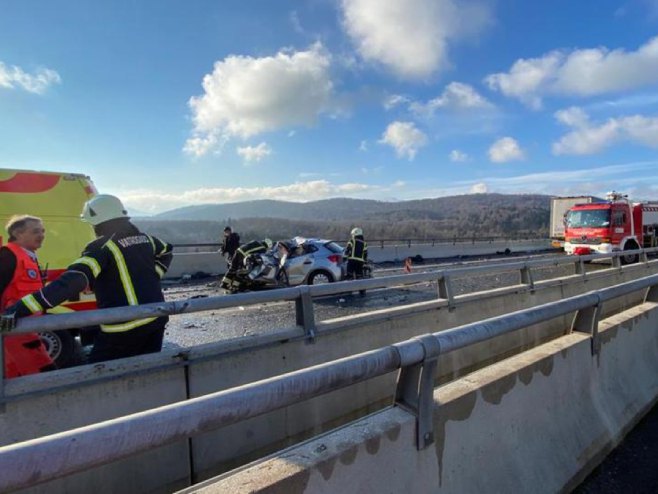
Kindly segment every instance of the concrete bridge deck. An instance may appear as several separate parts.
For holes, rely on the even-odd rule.
[[[290,372],[387,345],[431,331],[436,332],[579,295],[658,274],[658,260],[623,267],[614,261],[610,268],[588,274],[581,259],[563,259],[574,267],[574,274],[535,282],[532,273],[542,262],[520,262],[474,268],[492,272],[517,271],[520,283],[481,292],[453,295],[449,279],[469,268],[358,282],[369,288],[383,284],[436,281],[436,300],[325,321],[315,321],[312,298],[343,288],[337,285],[283,290],[276,294],[258,294],[191,301],[171,306],[129,308],[117,317],[135,316],[137,311],[169,310],[173,313],[221,307],[279,298],[297,301],[297,327],[280,329],[270,334],[210,344],[183,352],[170,352],[5,381],[0,422],[0,464],[36,437],[45,446],[52,434],[191,399]],[[140,453],[39,484],[48,465],[41,465],[25,492],[170,492],[218,475],[339,426],[346,430],[373,415],[399,421],[399,434],[413,422],[402,408],[389,409],[397,375],[391,373],[215,430],[206,430]],[[568,333],[577,314],[581,325],[593,324],[592,311],[573,310],[442,356],[434,376],[438,384],[446,384],[434,394],[441,406],[453,399],[467,404],[450,406],[445,410],[472,421],[483,410],[491,414],[489,407],[506,403],[506,397],[531,388],[556,372],[548,372],[548,363],[578,373],[584,371],[564,356],[583,353],[589,347],[588,367],[587,376],[606,366],[603,358],[609,341],[632,341],[612,336],[627,333],[646,336],[647,331],[634,331],[636,324],[651,320],[651,307],[643,302],[646,290],[637,290],[606,300],[595,313],[602,319],[600,335],[614,317],[625,317],[622,330],[611,330],[601,337],[603,351],[594,359],[591,354],[592,335]],[[8,470],[18,474],[42,461],[61,462],[59,472],[66,472],[76,453],[75,447],[62,460],[61,455],[33,455]],[[612,428],[639,414],[637,401],[605,422]],[[111,436],[96,446],[116,450],[135,434]],[[611,392],[631,395],[639,390],[616,384],[599,396],[598,404]],[[40,325],[72,323],[69,316],[49,316],[40,319]],[[448,453],[460,443],[445,428],[443,446]],[[473,376],[485,376],[486,397],[475,392]],[[632,340],[645,353],[656,350],[651,340]],[[450,456],[441,456],[441,477],[451,478],[445,467]],[[578,386],[567,384],[569,392],[584,392],[585,380]],[[528,352],[540,352],[541,362],[527,361]],[[384,443],[369,436],[366,451]],[[441,429],[454,424],[435,420],[438,440]],[[630,361],[646,373],[644,357]],[[618,383],[612,377],[616,368],[610,368],[603,382]],[[548,389],[558,397],[569,398],[551,384]],[[518,429],[515,438],[526,438],[530,429]],[[498,369],[505,384],[498,384],[492,369]],[[33,330],[34,321],[24,321],[23,330]],[[541,408],[533,413],[547,420],[548,414]],[[654,389],[649,389],[643,399],[649,403]],[[0,490],[9,483],[7,478],[0,478]],[[103,310],[106,321],[115,316]],[[94,456],[80,448],[80,455]]]

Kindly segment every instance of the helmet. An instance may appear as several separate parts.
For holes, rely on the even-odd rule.
[[[273,245],[273,243],[271,239],[269,238],[265,238],[263,241],[266,245],[268,249],[271,249]]]
[[[113,219],[124,218],[129,218],[128,214],[119,198],[115,196],[106,194],[99,194],[87,201],[84,206],[81,216],[82,220],[95,226]]]
[[[356,227],[351,230],[351,234],[352,236],[356,236],[363,235],[363,232],[361,228]]]

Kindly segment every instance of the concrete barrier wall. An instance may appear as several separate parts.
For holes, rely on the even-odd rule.
[[[312,343],[305,339],[301,328],[281,329],[272,333],[211,344],[181,352],[168,352],[6,381],[5,392],[11,401],[0,415],[0,445],[56,432],[253,381],[385,345],[423,333],[448,328],[657,273],[658,262],[597,272],[587,278],[573,276],[538,283],[534,290],[520,286],[457,297],[452,308],[444,301],[428,302],[318,323],[318,338]],[[111,465],[86,473],[77,480],[72,477],[40,488],[33,492],[75,492],[91,485],[98,493],[156,491],[187,482],[190,476],[195,480],[201,480],[287,445],[380,409],[388,403],[394,377],[390,375],[340,391],[215,432],[204,434],[187,442],[172,446],[167,461],[157,456],[140,458],[138,468],[127,471],[123,464]],[[445,356],[438,377],[445,380],[560,335],[571,321],[568,316],[535,328],[521,331],[498,340]],[[618,310],[638,301],[642,293],[605,305],[605,311]]]
[[[588,474],[655,402],[658,397],[658,305],[647,303],[610,318],[601,324],[602,347],[599,355],[592,355],[590,338],[582,334],[567,335],[443,386],[435,391],[434,428],[435,444],[421,451],[415,448],[415,417],[399,408],[390,408],[242,469],[184,491],[203,494],[260,492],[313,493],[358,492],[362,493],[399,492],[427,493],[504,492],[552,493],[571,490]]]
[[[60,382],[69,381],[67,387],[48,394],[40,394],[7,403],[4,412],[0,414],[0,444],[5,445],[51,434],[187,399],[187,393],[184,367],[133,375],[129,378],[104,380],[94,385],[76,386],[81,369],[66,369],[58,372]],[[64,493],[91,492],[95,494],[123,492],[159,492],[166,493],[190,485],[189,446],[188,441],[181,441],[131,458],[21,491],[25,493]],[[29,380],[41,386],[39,375],[14,380],[7,381],[6,393],[11,396],[14,384],[29,385]],[[93,374],[100,370],[86,365],[88,374]]]
[[[442,258],[462,256],[488,255],[503,252],[508,249],[512,252],[543,251],[551,248],[550,242],[547,238],[538,240],[514,240],[483,242],[470,242],[433,244],[411,244],[387,245],[380,247],[376,244],[369,245],[369,256],[371,260],[377,263],[389,261],[401,261],[408,257],[419,255],[425,258]],[[189,252],[185,253],[175,253],[171,266],[167,273],[166,278],[179,278],[185,275],[193,275],[200,272],[215,275],[223,274],[226,270],[226,260],[217,252],[200,252],[194,253]]]
[[[245,353],[233,353],[227,348],[225,358],[208,360],[190,367],[190,396],[199,396],[219,389],[225,389],[387,345],[425,333],[439,331],[613,285],[651,274],[656,267],[633,266],[634,271],[626,269],[601,272],[584,282],[581,277],[570,277],[540,283],[533,292],[522,287],[504,291],[492,291],[460,297],[451,310],[445,302],[425,302],[414,305],[415,311],[389,309],[334,320],[318,324],[318,342],[311,344],[305,340],[290,341],[286,344],[267,345]],[[390,401],[396,375],[392,374],[360,384],[214,432],[204,434],[192,439],[195,480],[201,480],[252,460],[278,447],[283,447],[386,406]],[[562,335],[565,327],[570,327],[572,314],[461,350],[446,354],[439,365],[437,380],[446,381]],[[605,303],[603,313],[610,314],[641,302],[644,293]]]

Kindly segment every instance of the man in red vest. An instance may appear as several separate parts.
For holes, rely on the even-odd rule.
[[[45,236],[45,230],[41,219],[33,216],[21,215],[10,218],[6,227],[9,237],[8,243],[0,248],[0,311],[14,304],[27,295],[39,290],[44,286],[37,260],[36,250],[40,248]],[[4,360],[5,364],[4,377],[9,378],[42,372],[54,369],[54,365],[38,335],[34,333],[25,333],[4,337]]]

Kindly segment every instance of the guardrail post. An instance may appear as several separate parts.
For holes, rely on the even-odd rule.
[[[398,376],[395,400],[395,404],[416,415],[416,442],[417,450],[424,450],[434,442],[433,419],[434,400],[433,396],[434,388],[434,377],[440,352],[440,345],[438,339],[428,334],[413,339],[419,341],[423,347],[424,353],[424,358],[422,362],[401,368]]]
[[[647,251],[643,250],[642,251],[639,255],[639,261],[645,263],[649,263]]]
[[[314,310],[312,298],[310,292],[310,287],[303,285],[298,288],[300,295],[295,301],[296,317],[296,324],[303,327],[305,333],[311,341],[315,338],[315,332],[316,328],[314,316]]]
[[[452,287],[451,284],[450,276],[444,273],[443,272],[438,281],[438,294],[439,298],[448,300],[448,306],[449,310],[453,310],[454,298]]]
[[[591,335],[591,347],[592,355],[598,355],[600,350],[600,341],[598,333],[598,327],[601,303],[599,298],[599,302],[593,306],[577,311],[572,322],[571,331],[583,332]]]
[[[586,269],[585,264],[582,258],[579,257],[575,263],[575,274],[577,274],[585,276],[586,274]]]
[[[653,302],[658,303],[658,285],[654,285],[648,288],[644,298],[644,303],[651,302]]]
[[[622,265],[621,260],[621,256],[619,255],[614,255],[613,253],[612,262],[612,266],[615,268],[620,268],[621,270]]]
[[[528,285],[531,290],[534,290],[534,283],[531,268],[526,264],[522,269],[521,267],[520,273],[521,283],[527,285]]]

